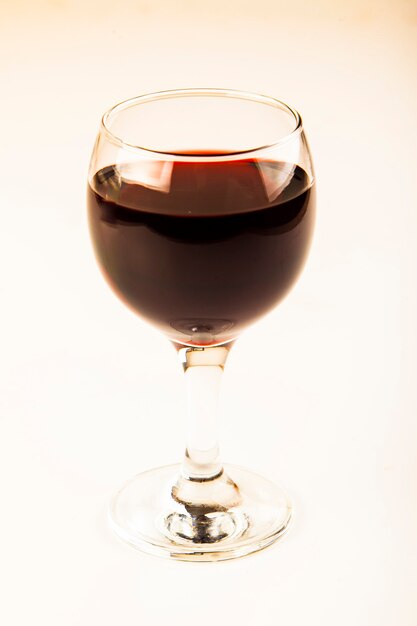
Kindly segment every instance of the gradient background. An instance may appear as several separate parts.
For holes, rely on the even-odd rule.
[[[198,623],[339,626],[414,626],[417,618],[417,498],[416,285],[417,5],[416,1],[219,1],[20,1],[0,0],[1,128],[1,182],[0,531],[0,621],[6,625],[76,626]],[[118,543],[107,529],[105,514],[108,499],[123,481],[140,470],[179,460],[184,443],[181,374],[169,343],[120,305],[97,272],[88,236],[85,214],[85,182],[89,158],[102,112],[117,101],[148,91],[191,86],[215,86],[257,91],[280,97],[301,111],[314,156],[318,183],[318,222],[313,248],[304,274],[289,297],[273,314],[243,335],[231,355],[224,385],[221,432],[223,457],[283,482],[292,496],[296,512],[291,532],[278,546],[247,559],[213,565],[167,562],[139,554]]]

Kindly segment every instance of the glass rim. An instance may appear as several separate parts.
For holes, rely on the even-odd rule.
[[[194,160],[202,159],[211,161],[228,159],[241,155],[249,155],[281,146],[301,134],[303,127],[301,115],[293,108],[280,99],[254,92],[232,89],[210,88],[188,88],[182,89],[160,91],[144,94],[121,101],[107,110],[101,118],[101,130],[110,142],[118,146],[140,154],[160,156],[184,160]],[[113,133],[107,123],[118,113],[133,106],[154,101],[178,97],[196,97],[194,96],[220,97],[241,99],[256,102],[286,111],[291,114],[295,123],[294,128],[278,140],[270,143],[252,148],[218,154],[204,154],[200,155],[183,152],[178,153],[171,151],[157,150],[129,143]]]

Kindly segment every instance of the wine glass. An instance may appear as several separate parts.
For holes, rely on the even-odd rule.
[[[229,559],[257,551],[276,541],[287,530],[292,509],[285,492],[268,480],[243,468],[221,464],[216,434],[216,404],[221,376],[231,347],[243,330],[277,305],[297,279],[310,246],[315,214],[314,171],[299,113],[275,98],[240,91],[217,89],[183,89],[139,96],[113,106],[103,117],[90,164],[88,194],[88,213],[92,239],[99,266],[109,284],[125,304],[164,333],[178,351],[185,373],[188,402],[188,436],[183,463],[141,473],[128,482],[116,495],[110,505],[110,523],[119,537],[143,551],[178,559],[207,561]]]

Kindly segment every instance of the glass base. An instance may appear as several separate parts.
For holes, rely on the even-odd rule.
[[[110,505],[109,514],[111,526],[118,537],[143,552],[180,560],[199,561],[213,561],[230,559],[246,555],[266,547],[281,537],[287,529],[291,516],[291,505],[285,493],[277,486],[266,479],[243,468],[226,465],[219,475],[209,480],[192,480],[181,475],[181,465],[171,465],[141,473],[128,482],[115,496]]]

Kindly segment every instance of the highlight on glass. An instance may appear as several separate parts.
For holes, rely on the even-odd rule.
[[[187,394],[188,430],[183,462],[143,472],[127,482],[113,498],[109,512],[112,527],[119,537],[145,552],[179,559],[211,561],[238,557],[264,548],[284,535],[291,517],[291,504],[285,493],[271,481],[244,468],[222,464],[216,432],[216,410],[219,387],[229,352],[242,332],[280,303],[300,275],[310,246],[315,218],[315,194],[313,166],[300,115],[278,99],[251,93],[219,89],[186,89],[139,96],[116,105],[104,115],[92,155],[88,179],[88,211],[90,231],[97,260],[105,279],[122,302],[163,333],[177,350],[184,370]],[[267,347],[259,345],[260,354]]]

